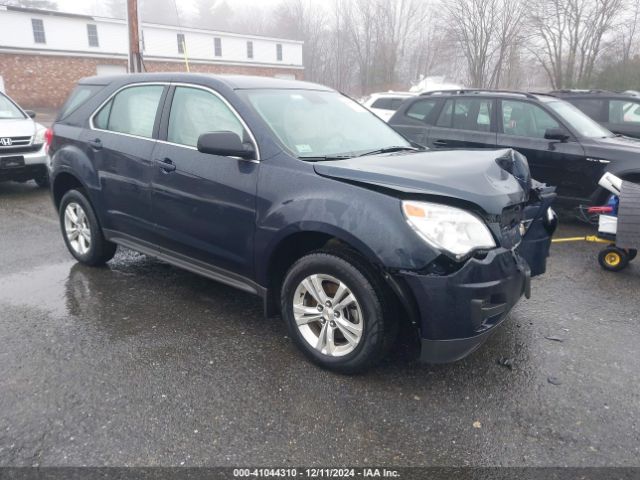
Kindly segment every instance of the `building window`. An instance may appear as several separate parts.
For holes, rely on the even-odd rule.
[[[98,37],[97,26],[93,24],[87,24],[88,43],[90,47],[99,47],[99,42]]]
[[[45,44],[46,42],[45,32],[43,22],[41,19],[31,19],[34,39],[34,42],[37,43]]]
[[[185,38],[184,34],[179,33],[181,34],[177,34],[177,38],[178,52],[180,54],[184,54],[185,52]]]
[[[283,53],[282,44],[276,44],[276,51],[277,61],[282,61],[283,59]]]
[[[252,59],[253,57],[253,42],[251,41],[247,41],[247,58]]]
[[[222,49],[221,38],[214,38],[214,53],[216,57],[218,57],[222,56]]]

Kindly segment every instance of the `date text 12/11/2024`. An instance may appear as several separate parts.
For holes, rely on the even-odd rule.
[[[233,476],[239,478],[245,477],[266,478],[272,477],[279,478],[354,478],[358,477],[365,478],[400,478],[400,474],[397,470],[382,468],[362,468],[358,469],[350,468],[308,468],[304,469],[288,468],[257,468],[255,469],[247,468],[233,470]]]

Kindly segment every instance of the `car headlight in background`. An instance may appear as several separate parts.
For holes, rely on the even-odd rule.
[[[47,129],[43,126],[39,124],[36,124],[36,133],[34,139],[34,144],[41,144],[45,143],[45,136]]]
[[[473,250],[494,248],[496,246],[493,236],[484,221],[468,211],[445,205],[425,202],[409,201],[402,201],[403,212],[409,224],[427,243],[440,250],[444,250],[452,254],[457,258],[462,258]]]

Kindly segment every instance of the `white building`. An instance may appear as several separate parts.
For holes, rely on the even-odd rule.
[[[0,5],[0,85],[20,103],[29,106],[59,106],[78,79],[85,76],[126,72],[128,49],[128,32],[125,20],[97,17]],[[146,71],[185,71],[188,65],[191,71],[218,73],[236,73],[275,76],[301,79],[303,74],[302,51],[303,45],[300,41],[147,23],[141,23],[141,45]]]

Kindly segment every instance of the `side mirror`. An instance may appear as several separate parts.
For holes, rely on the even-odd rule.
[[[550,128],[545,131],[544,138],[548,140],[553,140],[562,142],[566,142],[570,137],[570,136],[564,129],[560,128]]]
[[[252,144],[243,144],[242,140],[236,133],[228,131],[220,131],[218,132],[211,132],[202,134],[198,139],[197,146],[198,151],[203,153],[222,156],[237,157],[245,159],[255,159],[255,150]]]
[[[25,110],[25,113],[32,119],[34,119],[36,116],[36,112],[31,110]]]

